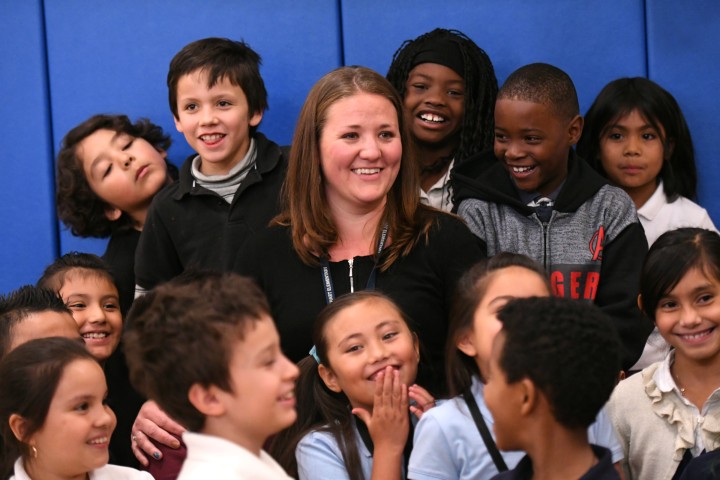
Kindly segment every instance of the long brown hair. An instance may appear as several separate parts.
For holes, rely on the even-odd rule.
[[[274,221],[291,228],[293,246],[303,263],[310,265],[318,265],[318,257],[327,256],[329,250],[338,240],[338,232],[331,217],[325,194],[323,177],[321,167],[320,138],[326,123],[329,108],[339,100],[361,93],[379,95],[391,102],[397,113],[403,152],[398,175],[388,194],[385,209],[375,234],[376,241],[379,237],[384,224],[388,224],[392,243],[386,248],[379,268],[384,271],[398,258],[408,254],[422,234],[426,235],[432,222],[428,209],[420,205],[418,192],[420,188],[417,163],[409,160],[410,151],[401,98],[389,82],[379,74],[365,67],[351,66],[336,69],[322,77],[312,88],[299,115],[290,154],[288,172],[282,191],[283,211]]]

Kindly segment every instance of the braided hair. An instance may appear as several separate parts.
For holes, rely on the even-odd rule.
[[[463,160],[474,154],[492,147],[494,136],[494,108],[498,90],[498,85],[493,66],[486,52],[480,48],[468,37],[460,31],[438,28],[411,40],[406,40],[395,53],[386,77],[404,99],[406,92],[406,83],[410,73],[415,65],[414,61],[417,54],[425,48],[428,43],[440,41],[448,41],[456,44],[462,56],[464,66],[465,94],[464,112],[458,149],[454,156],[457,160]]]

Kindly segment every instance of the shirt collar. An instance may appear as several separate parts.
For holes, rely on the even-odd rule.
[[[668,203],[664,192],[662,180],[659,180],[656,190],[646,202],[646,203],[637,209],[638,215],[646,220],[651,221],[657,216],[664,205]]]

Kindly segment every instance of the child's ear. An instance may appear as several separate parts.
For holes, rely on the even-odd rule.
[[[478,350],[474,344],[471,331],[468,330],[461,334],[456,344],[457,348],[462,352],[468,356],[472,358],[476,357],[478,354]]]
[[[174,123],[177,131],[184,134],[182,125],[179,119],[179,117],[175,116],[173,116]]]
[[[225,407],[218,397],[219,388],[213,385],[206,387],[203,386],[198,383],[194,383],[190,388],[188,394],[188,398],[191,404],[202,414],[208,416],[215,416],[215,417],[223,415],[226,411]]]
[[[412,332],[414,349],[415,350],[416,358],[419,364],[420,357],[420,353],[419,348],[420,350],[420,344],[418,335],[414,332]]]
[[[117,221],[122,215],[122,211],[116,207],[106,206],[104,210],[104,215],[105,213],[106,218],[112,222]]]
[[[525,378],[519,381],[521,382],[519,386],[522,397],[520,405],[520,414],[523,416],[528,416],[536,408],[539,392],[533,382],[529,378]]]
[[[568,125],[569,145],[575,145],[579,140],[583,131],[584,121],[583,117],[579,115],[575,115]]]
[[[8,420],[9,426],[16,439],[21,442],[25,442],[26,420],[18,414],[12,413]]]
[[[265,113],[261,110],[259,110],[252,115],[249,120],[249,125],[252,127],[257,127],[261,121],[263,117],[263,113]]]
[[[337,377],[331,369],[326,367],[323,363],[318,366],[318,373],[320,377],[328,388],[332,391],[338,393],[343,392],[337,381]]]

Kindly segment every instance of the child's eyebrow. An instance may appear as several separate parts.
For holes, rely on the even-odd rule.
[[[69,402],[69,403],[73,403],[73,404],[81,401],[92,400],[95,396],[91,394],[82,394],[73,397],[72,396]]]
[[[91,163],[90,167],[91,171],[95,169],[96,165],[107,158],[102,151],[101,154],[94,159]],[[114,145],[123,136],[128,134],[121,132],[116,132],[113,136],[110,141],[110,145]]]
[[[516,298],[510,295],[505,295],[503,296],[499,296],[492,299],[488,304],[488,305],[492,305],[501,301],[505,301],[506,302]]]
[[[78,292],[71,292],[67,294],[67,298],[69,299],[74,297],[89,298],[90,294],[86,293]]]
[[[378,324],[375,329],[378,331],[388,326],[396,326],[400,323],[396,320],[387,320]]]

